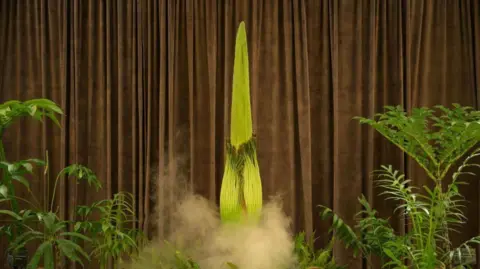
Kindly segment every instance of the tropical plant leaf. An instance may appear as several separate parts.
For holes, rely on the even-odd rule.
[[[135,198],[131,193],[125,192],[121,192],[114,195],[112,199],[106,199],[95,203],[90,206],[82,206],[77,208],[77,211],[84,219],[96,212],[100,214],[100,219],[97,221],[84,221],[75,223],[75,231],[86,231],[94,235],[92,256],[100,260],[101,264],[105,265],[110,257],[115,261],[120,261],[124,254],[131,256],[138,251],[140,242],[141,244],[144,236],[140,230],[128,227],[136,221],[135,210]]]
[[[331,218],[333,222],[329,231],[334,232],[334,237],[341,241],[345,244],[347,248],[352,248],[355,255],[358,255],[363,247],[361,242],[356,234],[351,227],[344,222],[342,218],[341,218],[336,214],[329,208],[323,206],[319,206],[321,209],[320,217],[323,219]]]
[[[96,174],[90,169],[89,168],[82,165],[77,164],[73,164],[66,167],[59,173],[58,177],[64,176],[71,177],[75,177],[79,180],[86,180],[89,186],[93,186],[97,191],[102,187],[101,183],[97,178]]]
[[[53,247],[50,241],[45,241],[38,247],[27,266],[27,269],[37,269],[40,262],[43,256],[48,259],[45,262],[45,264],[44,268],[47,269],[54,269],[53,264],[47,264],[47,261],[50,262],[50,257],[48,256],[53,256]],[[51,257],[52,262],[53,261],[53,257]]]
[[[314,244],[315,239],[308,241],[307,240],[304,232],[301,232],[296,235],[294,242],[294,253],[297,259],[298,264],[298,268],[311,268],[334,269],[339,269],[344,267],[337,265],[333,257],[332,253],[334,241],[334,237],[325,248],[315,251],[313,244]],[[312,234],[312,239],[314,236]]]
[[[69,237],[81,239],[88,242],[89,242],[93,241],[88,237],[82,234],[75,232],[64,232],[59,234],[60,237]]]
[[[44,269],[55,269],[55,260],[53,248],[53,244],[49,243],[43,252],[44,260]]]
[[[0,195],[5,198],[9,197],[8,196],[8,187],[4,185],[0,185]]]
[[[24,247],[25,245],[31,241],[44,239],[44,234],[40,232],[32,230],[29,230],[16,237],[13,242],[10,243],[9,249],[13,250],[14,251]]]
[[[0,210],[0,214],[7,215],[17,220],[21,220],[23,218],[14,212],[9,210]]]
[[[90,260],[89,255],[77,244],[71,241],[62,239],[57,239],[56,241],[58,246],[63,254],[69,259],[72,261],[77,262],[83,265],[83,263],[79,256],[78,257],[77,253],[81,255],[84,259],[89,260]]]
[[[355,117],[363,124],[368,124],[414,159],[426,172],[432,180],[439,180],[443,179],[450,169],[452,165],[480,141],[480,112],[472,110],[470,107],[462,107],[455,103],[452,109],[442,106],[436,106],[435,109],[423,108],[415,108],[409,116],[401,106],[394,107],[388,106],[385,107],[385,112],[377,114],[371,119],[360,117]]]
[[[24,175],[29,174],[33,174],[33,165],[44,165],[44,162],[38,159],[28,159],[26,160],[19,161],[15,163],[9,163],[4,161],[0,162],[0,169],[2,169],[8,174],[9,178],[14,180],[22,184],[28,189],[30,189],[30,183],[25,179]]]
[[[395,234],[387,219],[378,218],[376,211],[372,208],[365,197],[361,196],[359,201],[363,208],[357,215],[356,229],[361,236],[361,240],[354,237],[355,233],[335,214],[329,209],[324,209],[321,215],[334,218],[332,227],[339,239],[346,242],[347,247],[357,241],[363,256],[376,255],[383,261],[383,268],[411,268],[422,269],[453,268],[453,266],[465,264],[465,255],[471,251],[470,245],[480,243],[476,237],[454,249],[449,235],[453,232],[457,232],[466,221],[463,211],[465,207],[465,198],[461,195],[459,186],[467,184],[463,177],[475,175],[473,168],[480,168],[479,164],[473,163],[473,159],[480,156],[480,148],[476,148],[480,140],[480,111],[454,104],[452,108],[437,106],[433,108],[416,108],[409,114],[401,107],[386,106],[384,112],[377,114],[372,118],[357,117],[361,124],[367,124],[371,126],[420,165],[434,182],[433,186],[427,185],[420,189],[413,186],[412,181],[399,171],[393,169],[391,165],[386,165],[374,172],[376,186],[382,189],[381,194],[385,199],[396,203],[395,211],[400,213],[407,218],[410,229],[403,235]],[[451,168],[466,156],[465,160],[453,174],[452,182],[445,185],[444,180]]]
[[[40,121],[42,121],[42,117],[45,116],[49,117],[56,125],[60,126],[57,115],[63,115],[63,111],[53,101],[46,99],[34,99],[23,102],[12,100],[8,101],[0,105],[0,134],[16,120],[22,117],[28,116]]]

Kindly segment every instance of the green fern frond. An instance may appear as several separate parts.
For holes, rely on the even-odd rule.
[[[305,232],[300,232],[295,236],[294,245],[294,253],[297,259],[297,268],[302,269],[314,268],[331,269],[340,269],[344,267],[337,264],[333,256],[333,249],[335,238],[332,238],[326,247],[322,249],[315,250],[314,245],[315,239],[313,234],[310,241],[306,239]]]
[[[391,166],[383,166],[374,173],[376,186],[382,189],[380,195],[396,203],[395,212],[400,211],[407,219],[411,228],[405,235],[396,235],[387,220],[377,217],[377,213],[363,196],[358,199],[363,208],[357,215],[358,219],[355,227],[361,236],[360,241],[353,236],[354,232],[329,209],[325,209],[322,215],[334,217],[332,229],[342,231],[340,239],[344,238],[348,245],[356,239],[363,255],[374,255],[380,257],[383,263],[383,268],[411,268],[422,269],[457,268],[453,266],[468,264],[468,256],[471,252],[471,245],[480,243],[480,239],[476,237],[455,248],[450,238],[451,232],[457,232],[466,221],[463,211],[465,207],[465,197],[460,193],[459,186],[467,184],[464,178],[475,174],[472,168],[480,168],[479,164],[472,163],[473,159],[480,156],[480,148],[474,149],[480,141],[480,111],[454,104],[452,108],[437,105],[434,109],[424,108],[415,108],[409,115],[400,107],[386,106],[384,112],[376,115],[372,119],[357,117],[360,123],[370,125],[420,165],[434,182],[433,186],[423,186],[423,190],[414,187],[411,180]],[[467,154],[465,160],[453,174],[452,182],[445,186],[443,180],[454,165]]]
[[[135,201],[134,195],[128,192],[120,192],[113,195],[113,198],[103,200],[96,202],[90,206],[83,206],[77,207],[77,214],[85,220],[75,223],[75,231],[80,232],[87,232],[94,235],[93,248],[91,255],[99,260],[102,268],[105,268],[110,258],[117,262],[121,262],[123,257],[127,254],[131,256],[138,254],[143,243],[145,236],[141,230],[133,228],[136,222]],[[99,221],[89,221],[88,218],[97,211],[100,216]]]
[[[409,116],[401,106],[394,107],[388,106],[385,107],[385,112],[377,114],[371,119],[360,117],[356,117],[361,123],[370,125],[390,141],[401,149],[416,161],[426,172],[432,180],[442,180],[446,175],[454,163],[468,152],[471,148],[477,144],[480,139],[480,111],[475,111],[468,107],[462,107],[455,103],[452,109],[442,106],[436,106],[435,109],[423,108],[415,108]]]
[[[363,246],[361,241],[357,235],[354,231],[349,225],[345,223],[343,219],[336,214],[329,208],[323,206],[319,206],[321,209],[320,216],[323,220],[332,218],[332,224],[329,231],[334,233],[335,238],[341,241],[345,244],[347,248],[351,248],[354,252],[355,256],[361,253]]]

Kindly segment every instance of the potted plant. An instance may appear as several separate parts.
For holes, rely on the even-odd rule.
[[[8,251],[7,254],[7,264],[10,268],[17,269],[24,269],[27,267],[28,257],[28,251],[24,248],[22,248],[16,252]]]
[[[416,108],[409,115],[400,107],[387,106],[384,113],[376,114],[373,119],[357,118],[362,124],[368,124],[413,159],[426,173],[432,182],[433,187],[423,186],[423,190],[412,185],[410,180],[389,165],[383,165],[379,170],[374,172],[376,185],[383,190],[382,195],[398,203],[396,210],[401,212],[407,217],[412,229],[405,235],[397,235],[386,219],[378,217],[377,213],[363,196],[358,199],[364,209],[357,216],[356,232],[329,208],[322,207],[321,217],[333,217],[332,230],[337,238],[341,240],[357,254],[360,253],[366,256],[375,255],[382,260],[384,268],[415,268],[419,269],[458,268],[469,263],[468,257],[475,251],[470,246],[480,243],[480,236],[475,237],[457,246],[452,245],[449,235],[465,223],[466,219],[462,211],[465,201],[459,190],[459,186],[466,184],[465,177],[474,174],[471,168],[480,166],[472,161],[480,155],[480,148],[476,147],[480,139],[480,112],[454,103],[453,109],[437,105],[435,109],[423,108]],[[454,166],[460,164],[451,177],[451,182],[446,184],[446,179]]]

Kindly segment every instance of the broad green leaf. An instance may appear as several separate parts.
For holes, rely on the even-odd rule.
[[[66,236],[78,238],[88,242],[92,241],[91,239],[79,233],[73,232],[63,232],[65,233],[61,233],[60,236]]]
[[[27,269],[37,269],[40,261],[44,255],[46,252],[46,254],[53,253],[52,245],[50,241],[45,241],[47,242],[44,242],[39,246],[34,254],[31,259],[28,265],[27,264]],[[44,268],[47,269],[54,269],[53,265],[50,265],[50,267],[47,267],[47,263],[45,261],[45,265]]]
[[[58,245],[61,250],[65,255],[66,256],[73,261],[80,262],[83,266],[82,260],[78,257],[77,253],[81,254],[86,260],[90,260],[89,256],[80,246],[75,243],[71,241],[62,239],[58,239],[57,241]]]
[[[30,100],[23,102],[28,105],[36,105],[39,107],[45,108],[58,114],[63,114],[63,111],[52,101],[48,99],[34,99]]]
[[[11,241],[10,248],[13,249],[17,249],[21,248],[26,244],[31,241],[38,240],[43,240],[44,238],[44,234],[40,232],[36,231],[28,231],[19,235],[18,234],[12,243]]]
[[[44,161],[40,159],[30,159],[26,160],[27,162],[32,163],[37,165],[42,166],[46,165],[45,161]]]
[[[22,165],[29,173],[33,173],[33,168],[32,164],[31,164],[27,162],[23,162]]]
[[[55,269],[55,260],[53,248],[53,246],[51,243],[45,248],[44,255],[44,269]]]
[[[20,220],[23,218],[14,212],[9,210],[0,210],[0,215],[2,214],[11,216],[12,217],[16,219],[16,220]]]
[[[61,127],[61,125],[57,118],[56,119],[55,114],[51,113],[46,113],[46,115],[52,122],[59,127]]]
[[[45,227],[48,232],[49,230],[49,233],[53,233],[53,232],[56,228],[55,224],[56,219],[56,215],[54,213],[50,212],[49,212],[45,214],[42,214],[42,220]]]
[[[32,105],[31,107],[30,105],[30,116],[34,116],[35,115],[37,111],[37,107],[36,105]]]
[[[8,196],[8,188],[4,185],[0,185],[0,195],[3,197],[7,198]]]
[[[13,173],[16,172],[17,168],[17,165],[15,164],[8,164],[8,171],[9,173]]]
[[[30,189],[30,185],[28,181],[23,177],[19,175],[12,175],[11,178],[17,181],[23,185],[28,189]]]

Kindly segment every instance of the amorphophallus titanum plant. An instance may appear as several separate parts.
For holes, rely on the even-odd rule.
[[[247,40],[244,22],[241,22],[237,32],[235,50],[233,84],[232,94],[230,138],[227,144],[227,150],[226,163],[222,183],[220,197],[220,214],[223,222],[228,222],[255,221],[259,219],[262,207],[262,188],[259,167],[257,162],[255,136],[253,134],[251,110],[250,97],[248,52]]]

